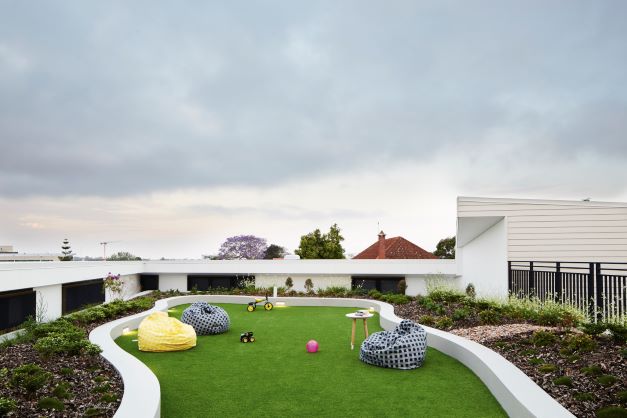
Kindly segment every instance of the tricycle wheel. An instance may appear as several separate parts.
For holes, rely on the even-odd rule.
[[[264,304],[264,309],[268,311],[273,309],[273,304],[269,302],[268,302]]]
[[[255,342],[255,337],[250,337],[250,341],[251,343]]]
[[[248,343],[249,341],[248,337],[242,337],[242,342],[244,343]]]
[[[255,310],[255,306],[251,304],[250,303],[247,307],[247,311],[249,312],[253,312]]]

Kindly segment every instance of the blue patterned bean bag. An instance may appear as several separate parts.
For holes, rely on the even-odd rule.
[[[230,326],[230,320],[228,315],[223,308],[211,305],[205,302],[195,302],[188,307],[183,313],[181,317],[181,321],[192,326],[198,335],[219,334],[228,331]]]
[[[387,331],[377,332],[371,335],[362,343],[360,351],[360,358],[363,362],[381,367],[400,369],[413,369],[421,366],[425,357],[427,345],[427,337],[426,332],[420,325],[408,320],[403,320],[393,331]]]

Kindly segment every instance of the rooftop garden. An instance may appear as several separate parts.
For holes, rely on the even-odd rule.
[[[279,294],[294,296],[361,297],[381,300],[394,304],[396,315],[472,339],[498,352],[527,374],[541,387],[578,417],[626,417],[627,349],[624,344],[627,333],[624,323],[588,323],[580,312],[567,306],[530,300],[488,300],[475,298],[471,291],[467,294],[441,288],[432,288],[427,295],[414,298],[399,294],[382,294],[376,291],[351,290],[337,287],[317,291],[295,292],[285,287]],[[177,291],[156,292],[151,295],[124,302],[118,301],[85,309],[50,323],[40,324],[30,321],[23,325],[23,333],[17,338],[0,344],[0,416],[113,416],[123,393],[122,383],[116,371],[98,355],[100,349],[87,341],[88,332],[100,324],[151,308],[156,299],[183,294]],[[247,314],[252,323],[242,323],[281,345],[281,361],[272,363],[270,353],[264,351],[266,337],[248,351],[225,336],[216,336],[209,347],[200,344],[188,353],[213,350],[224,345],[226,362],[232,362],[232,356],[258,353],[260,363],[244,363],[233,375],[230,387],[238,394],[236,381],[280,387],[271,383],[286,376],[282,364],[298,370],[299,357],[304,351],[302,340],[311,336],[305,330],[318,329],[310,322],[312,315],[299,316],[297,308],[276,309],[279,319],[287,312],[294,313],[300,324],[288,333],[277,332],[263,311],[245,312],[241,305],[226,307],[234,319]],[[337,326],[324,327],[325,335],[317,336],[322,347],[318,357],[305,357],[305,365],[316,373],[339,366],[327,362],[326,353],[334,353],[338,361],[356,365],[356,390],[367,392],[374,372],[359,362],[357,353],[322,341],[338,340],[345,343],[348,321],[330,307],[329,316],[339,318]],[[222,290],[212,289],[211,293],[248,294],[265,294],[268,289],[249,288]],[[427,358],[441,365],[450,359],[431,349]],[[317,384],[300,388],[305,391],[294,398],[312,396]],[[140,352],[138,356],[150,366],[155,356]],[[120,340],[120,344],[130,350],[131,335]],[[378,330],[378,320],[369,322],[371,332]],[[428,360],[419,371],[429,374]],[[346,386],[352,388],[353,382],[345,379]],[[164,393],[164,406],[169,401]],[[280,399],[293,399],[285,394]],[[171,315],[181,314],[178,308]]]

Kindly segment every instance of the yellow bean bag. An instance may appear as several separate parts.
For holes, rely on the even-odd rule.
[[[159,352],[175,351],[186,350],[196,346],[196,334],[193,327],[183,323],[177,319],[169,316],[166,312],[155,312],[146,317],[140,324],[138,330],[138,346],[140,351]]]

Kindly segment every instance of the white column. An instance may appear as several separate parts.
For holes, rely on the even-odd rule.
[[[60,284],[33,288],[36,293],[36,300],[37,318],[47,322],[59,318],[62,314],[62,285]]]

